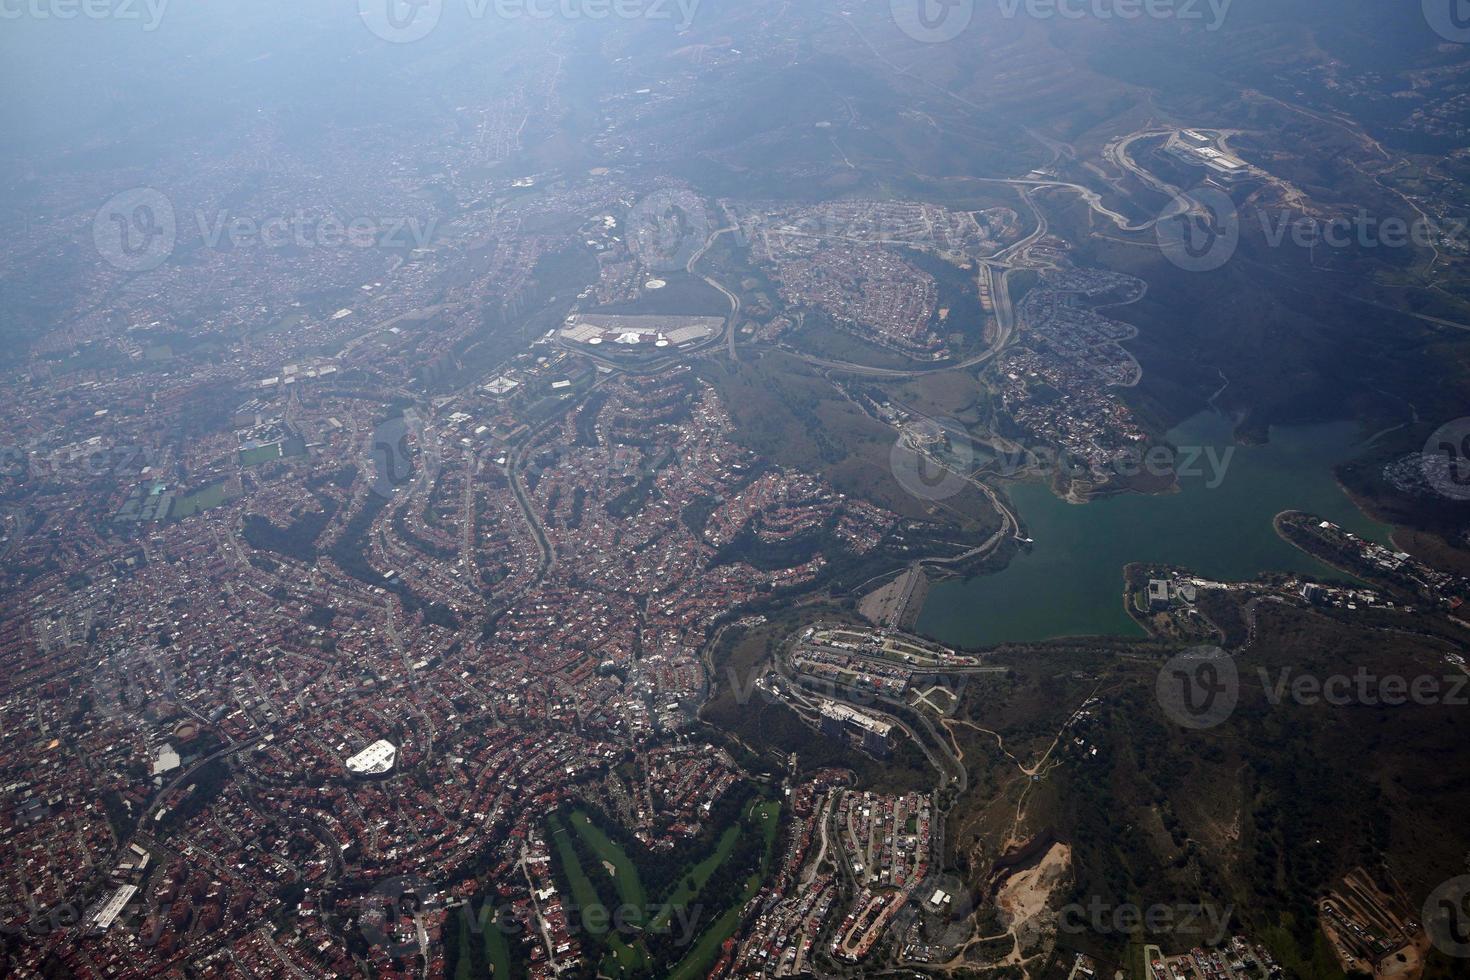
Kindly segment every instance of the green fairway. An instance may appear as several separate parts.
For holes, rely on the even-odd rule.
[[[743,907],[757,892],[768,873],[778,824],[781,804],[777,800],[753,805],[746,815],[748,830],[758,825],[764,840],[764,851],[761,868],[750,876],[737,899],[710,927],[701,934],[689,953],[670,973],[670,980],[697,980],[705,975],[718,957],[721,946],[735,931],[739,925]]]
[[[648,927],[656,931],[668,928],[675,912],[687,907],[734,851],[744,834],[761,834],[762,866],[748,877],[732,903],[701,934],[669,976],[693,980],[704,975],[718,955],[721,945],[739,928],[741,909],[757,892],[768,873],[781,811],[779,801],[755,802],[746,809],[742,819],[723,831],[713,851],[681,876],[675,889]],[[646,891],[636,866],[624,849],[593,823],[584,810],[565,816],[554,814],[548,818],[548,831],[553,844],[553,856],[566,876],[571,904],[584,909],[603,905],[594,877],[606,869],[585,869],[573,841],[578,837],[598,860],[610,863],[617,873],[609,875],[621,904],[640,911],[649,908]],[[650,966],[649,954],[642,942],[614,933],[586,935],[591,953],[599,940],[605,953],[599,964],[603,976],[624,975]],[[618,916],[631,923],[636,920],[625,911]]]
[[[504,980],[512,975],[510,948],[505,935],[501,929],[493,922],[483,930],[484,944],[487,959],[496,980]]]
[[[601,903],[593,884],[580,864],[565,827],[556,815],[548,817],[548,824],[560,864],[568,880],[572,894],[571,896],[585,922],[585,910],[599,907]]]
[[[648,907],[647,895],[635,865],[623,848],[611,839],[596,826],[583,811],[575,811],[570,818],[571,825],[599,859],[607,862],[613,866],[615,873],[612,877],[622,903],[636,910],[636,921],[641,923]]]
[[[601,941],[610,954],[602,963],[603,973],[610,975],[619,975],[647,965],[649,956],[639,943],[630,944],[599,920],[606,916],[597,916],[590,925],[585,910],[605,908],[593,882],[579,860],[569,832],[559,817],[554,814],[548,818],[548,825],[558,861],[568,880],[572,899],[582,917],[581,927],[590,947]],[[627,861],[626,855],[611,841],[587,823],[588,827]],[[636,881],[636,874],[628,874],[640,895],[643,887]],[[585,837],[595,853],[603,853],[591,839]],[[579,815],[586,822],[585,814],[572,816],[574,826]],[[608,915],[615,911],[607,908]]]
[[[727,828],[719,840],[714,851],[685,874],[681,875],[677,887],[654,919],[652,927],[656,931],[665,928],[675,911],[684,908],[698,893],[718,867],[728,858],[739,838],[741,830],[738,824]]]
[[[449,924],[457,940],[458,953],[455,971],[455,980],[483,980],[483,974],[476,975],[477,962],[487,965],[494,980],[506,980],[513,975],[510,948],[505,935],[498,923],[487,899],[478,922],[471,921],[472,907],[456,909]],[[478,942],[482,944],[483,959],[478,958],[473,945]]]
[[[468,930],[461,929],[458,935],[459,952],[455,975],[455,980],[472,980],[473,974],[473,963],[470,951],[471,940],[467,937]]]
[[[601,971],[604,975],[613,976],[629,973],[648,966],[648,956],[641,944],[629,945],[616,935],[609,935],[609,953],[602,963]]]
[[[207,487],[196,492],[175,500],[169,515],[173,519],[180,519],[218,506],[225,502],[225,485],[222,483]]]
[[[278,442],[266,445],[259,446],[246,450],[242,450],[239,454],[239,460],[242,466],[249,467],[255,466],[281,458],[282,454],[281,446]]]

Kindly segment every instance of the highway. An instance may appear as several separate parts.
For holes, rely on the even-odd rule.
[[[737,230],[737,226],[732,224],[717,230],[708,235],[704,243],[690,258],[686,265],[686,272],[692,275],[699,275],[701,279],[724,295],[731,306],[724,332],[729,356],[731,360],[736,360],[735,338],[738,315],[741,305],[739,297],[727,289],[712,277],[695,272],[695,265],[721,235]]]
[[[1028,187],[1034,185],[1046,186],[1048,182],[996,179],[997,182],[1021,185],[1019,195],[1031,212],[1034,222],[1034,229],[1022,239],[999,251],[991,258],[978,260],[977,284],[987,288],[991,297],[996,324],[994,342],[983,351],[957,362],[913,368],[886,368],[825,358],[795,351],[791,352],[807,363],[819,368],[857,376],[899,379],[917,377],[926,374],[975,368],[992,360],[1011,345],[1018,329],[1008,278],[1017,270],[1051,268],[1051,263],[1030,258],[1029,250],[1049,233],[1049,226],[1045,216],[1032,198]],[[1080,185],[1062,185],[1085,191]]]

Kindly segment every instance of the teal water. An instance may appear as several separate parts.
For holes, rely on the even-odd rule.
[[[1217,482],[1207,457],[1199,458],[1200,476],[1181,479],[1181,493],[1158,496],[1127,494],[1076,506],[1059,499],[1040,483],[1014,484],[1008,494],[1035,544],[998,574],[938,582],[931,588],[917,624],[918,630],[950,645],[975,646],[1076,635],[1143,635],[1123,610],[1123,565],[1136,560],[1185,566],[1203,576],[1221,580],[1244,580],[1268,570],[1332,575],[1332,570],[1287,544],[1273,531],[1272,518],[1281,510],[1296,509],[1320,514],[1367,538],[1386,543],[1391,529],[1364,516],[1337,485],[1331,467],[1354,456],[1360,431],[1352,421],[1316,425],[1273,428],[1266,446],[1236,446]],[[1220,458],[1233,446],[1231,420],[1211,411],[1187,420],[1167,435],[1174,446],[1214,447]]]

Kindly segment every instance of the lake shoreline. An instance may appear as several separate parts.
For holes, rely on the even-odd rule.
[[[1224,581],[1245,581],[1267,571],[1320,576],[1328,567],[1280,538],[1272,522],[1283,509],[1320,513],[1370,539],[1387,542],[1396,528],[1377,519],[1337,480],[1336,467],[1362,450],[1358,424],[1349,420],[1274,428],[1267,443],[1249,447],[1235,442],[1230,417],[1206,410],[1191,417],[1168,434],[1171,444],[1219,449],[1216,459],[1235,447],[1224,469],[1181,477],[1177,492],[1165,494],[1120,493],[1092,499],[1085,508],[1056,497],[1045,483],[1018,483],[1006,489],[1012,506],[1034,542],[994,574],[934,581],[915,630],[948,645],[971,648],[1090,635],[1142,638],[1148,634],[1116,599],[1124,567],[1134,562],[1192,568],[1202,575]]]

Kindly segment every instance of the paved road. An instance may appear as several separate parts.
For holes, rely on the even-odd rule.
[[[720,236],[737,230],[737,226],[732,225],[718,229],[710,234],[702,246],[689,260],[685,270],[692,275],[698,275],[708,284],[722,293],[729,301],[731,309],[726,323],[725,334],[728,353],[731,360],[736,360],[735,338],[738,316],[741,306],[738,296],[727,289],[712,277],[695,272],[694,266]]]

